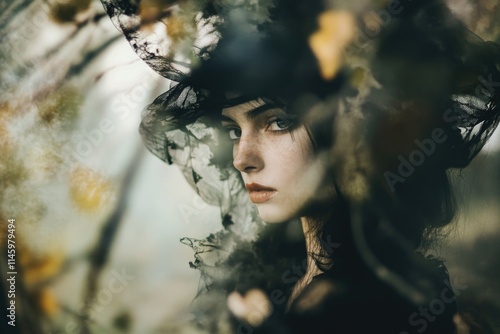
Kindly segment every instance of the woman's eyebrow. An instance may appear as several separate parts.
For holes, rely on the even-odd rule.
[[[283,111],[283,106],[273,103],[267,103],[254,108],[249,110],[244,113],[248,120],[255,119],[255,118],[269,110],[274,109],[279,109]],[[230,117],[225,115],[221,115],[221,121],[234,122],[236,121]]]
[[[219,116],[221,117],[221,122],[226,121],[224,122],[229,122],[234,123],[235,121],[231,118],[227,116],[223,115]]]
[[[271,103],[266,103],[245,113],[248,119],[253,119],[260,115],[261,114],[271,109],[282,109],[279,105]]]

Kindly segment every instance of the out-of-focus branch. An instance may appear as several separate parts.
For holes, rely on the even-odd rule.
[[[82,21],[76,22],[74,31],[50,50],[43,56],[45,59],[49,59],[57,53],[63,47],[69,42],[76,37],[79,33],[83,31],[83,29],[91,23],[98,23],[102,19],[108,16],[104,13],[98,13],[88,17]]]
[[[71,66],[66,74],[65,80],[69,79],[80,74],[87,66],[107,48],[111,45],[117,40],[122,37],[120,35],[116,35],[106,41],[94,49],[85,54],[85,55],[81,62],[76,63]]]
[[[119,198],[115,209],[108,218],[104,224],[101,230],[100,236],[90,257],[90,268],[88,274],[87,282],[84,293],[84,301],[86,301],[82,314],[84,319],[88,318],[89,311],[91,306],[90,302],[96,294],[99,278],[107,261],[120,224],[125,213],[131,186],[134,179],[143,156],[145,152],[145,148],[141,144],[136,150],[132,162],[127,169],[124,176]],[[89,333],[87,324],[82,322],[84,333]]]
[[[4,0],[0,4],[0,31],[2,31],[18,14],[29,6],[33,2],[29,0],[16,0],[9,2]]]

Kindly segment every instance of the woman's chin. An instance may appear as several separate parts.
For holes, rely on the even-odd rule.
[[[272,224],[276,224],[286,222],[291,220],[297,216],[297,213],[293,212],[285,212],[276,208],[264,207],[264,205],[259,204],[257,207],[260,216],[264,222]]]

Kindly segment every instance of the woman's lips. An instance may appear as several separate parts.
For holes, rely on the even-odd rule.
[[[254,203],[260,203],[264,202],[268,200],[277,194],[277,190],[269,187],[263,186],[259,184],[255,183],[251,183],[249,184],[245,184],[246,187],[249,192],[249,194],[250,200]]]

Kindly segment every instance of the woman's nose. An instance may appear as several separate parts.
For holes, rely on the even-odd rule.
[[[235,168],[242,172],[248,173],[257,171],[263,169],[264,163],[262,156],[262,150],[257,138],[253,138],[249,136],[242,135],[238,143],[234,145],[233,160],[233,164]]]

